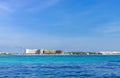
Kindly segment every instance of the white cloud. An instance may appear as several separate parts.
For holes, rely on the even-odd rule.
[[[41,3],[38,2],[37,4],[34,4],[34,6],[30,7],[29,6],[27,10],[31,12],[38,11],[40,11],[48,8],[55,5],[60,1],[58,0],[46,0]]]
[[[2,3],[0,3],[0,16],[10,13],[14,10],[13,9],[9,7],[9,5]]]
[[[0,1],[0,12],[5,13],[15,12],[24,11],[28,12],[27,11],[29,12],[40,11],[48,8],[52,6],[57,4],[59,1],[60,0],[42,0],[44,1],[40,0],[42,1],[36,0],[28,0],[30,1],[26,0],[3,0],[5,1]]]
[[[1,4],[0,5],[0,10],[8,11],[12,11],[11,10],[7,5]]]
[[[120,33],[120,23],[118,22],[115,22],[111,23],[105,24],[96,28],[95,31],[96,33],[107,34],[115,34]]]

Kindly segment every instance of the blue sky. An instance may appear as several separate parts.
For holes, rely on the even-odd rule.
[[[120,5],[119,6],[120,1],[118,0],[28,0],[0,0],[0,51],[16,52],[20,52],[22,50],[26,48],[35,48],[56,49],[62,49],[66,51],[98,51],[105,50],[109,51],[113,50],[118,51],[120,50],[120,10],[119,11]]]

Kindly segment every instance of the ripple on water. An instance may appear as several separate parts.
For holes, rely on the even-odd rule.
[[[0,78],[120,78],[120,62],[118,61],[111,61],[95,62],[79,62],[78,63],[79,59],[81,60],[81,58],[84,59],[86,59],[87,57],[86,55],[85,58],[83,57],[85,56],[79,57],[77,56],[76,58],[74,55],[75,60],[77,60],[77,62],[76,62],[73,60],[71,60],[75,62],[70,62],[70,59],[69,62],[57,62],[59,61],[55,62],[50,62],[44,63],[46,62],[39,63],[39,60],[36,64],[35,61],[33,64],[32,62],[30,63],[23,62],[17,63],[19,62],[15,63],[4,63],[0,64]],[[95,59],[92,57],[93,56],[89,57],[90,58]],[[71,57],[65,57],[67,58],[66,60]],[[97,57],[95,56],[95,58],[99,58]],[[6,59],[5,56],[4,59]],[[35,56],[34,58],[36,58]],[[39,58],[38,56],[37,58]],[[52,56],[51,58],[53,58]],[[88,60],[90,61],[90,59]],[[105,57],[106,59],[106,56]],[[2,58],[3,60],[3,57]],[[62,58],[63,60],[63,57]]]

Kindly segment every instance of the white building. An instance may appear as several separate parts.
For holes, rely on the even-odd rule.
[[[25,52],[25,54],[43,54],[43,49],[26,49]]]
[[[44,49],[40,49],[40,54],[43,54]]]
[[[120,55],[120,51],[101,51],[100,53],[103,55]]]

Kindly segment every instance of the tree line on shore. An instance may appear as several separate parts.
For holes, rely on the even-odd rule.
[[[101,55],[103,53],[95,52],[65,52],[65,54],[74,55]]]

